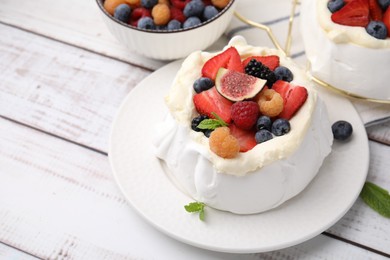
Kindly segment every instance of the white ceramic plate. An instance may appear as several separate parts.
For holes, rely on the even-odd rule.
[[[193,201],[174,186],[165,173],[161,163],[153,154],[152,137],[157,130],[154,126],[163,119],[167,112],[163,98],[166,94],[181,63],[177,60],[157,71],[144,80],[127,96],[118,113],[113,125],[109,147],[109,157],[115,179],[125,197],[139,214],[159,230],[180,241],[202,248],[216,251],[236,253],[247,253],[262,252],[280,249],[301,243],[319,234],[330,227],[342,217],[354,203],[366,179],[369,162],[368,142],[365,130],[356,111],[349,101],[344,98],[321,92],[321,96],[327,105],[332,122],[343,119],[352,123],[354,129],[353,138],[346,143],[334,143],[332,152],[326,160],[317,176],[302,193],[275,209],[259,214],[242,216],[207,208],[205,222],[200,221],[197,215],[187,213],[183,206]]]

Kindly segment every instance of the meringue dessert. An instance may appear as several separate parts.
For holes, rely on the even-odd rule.
[[[373,1],[357,0],[345,1],[323,0],[302,0],[301,7],[300,29],[307,58],[310,64],[310,71],[313,76],[341,90],[353,95],[368,98],[384,100],[390,100],[390,89],[386,84],[390,79],[390,74],[383,71],[390,66],[390,8],[383,6],[384,1]]]
[[[243,37],[236,35],[220,53],[211,53],[198,51],[191,54],[184,60],[165,99],[169,112],[158,127],[158,131],[153,141],[156,156],[160,159],[166,172],[178,188],[195,200],[213,208],[238,214],[251,214],[263,212],[276,207],[300,193],[312,180],[317,174],[324,160],[331,151],[333,136],[325,104],[317,95],[305,73],[280,51],[268,48],[249,46]]]

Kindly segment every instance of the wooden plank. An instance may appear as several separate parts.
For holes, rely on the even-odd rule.
[[[130,51],[113,36],[108,30],[102,18],[95,0],[86,1],[70,0],[60,0],[56,1],[44,0],[39,0],[34,2],[19,0],[3,0],[0,10],[0,22],[11,25],[73,45],[123,61],[143,67],[151,69],[157,69],[167,62],[164,62],[148,59],[133,53],[130,56]]]
[[[70,46],[63,44],[0,24],[0,33],[8,36],[0,38],[0,114],[13,119],[38,128],[45,125],[42,129],[53,134],[99,150],[106,151],[110,127],[115,113],[123,99],[141,80],[151,73],[147,70],[143,69]]]
[[[5,259],[24,260],[34,260],[39,259],[35,257],[26,253],[9,246],[6,245],[2,243],[0,243],[0,259]]]
[[[283,250],[262,254],[227,254],[198,249],[181,243],[166,236],[154,229],[136,214],[127,203],[119,192],[110,173],[107,157],[90,150],[4,119],[0,119],[0,162],[1,168],[0,175],[0,242],[7,244],[43,259],[245,259],[252,260],[261,258],[284,259],[298,258],[323,259],[333,258],[342,259],[357,256],[374,259],[381,256],[367,250],[321,235],[300,245]]]

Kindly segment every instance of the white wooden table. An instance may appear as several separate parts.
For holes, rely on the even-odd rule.
[[[122,100],[139,82],[165,63],[157,61],[150,61],[129,52],[111,36],[102,21],[94,0],[38,0],[34,1],[12,0],[0,0],[0,259],[242,259],[380,259],[390,257],[390,220],[379,215],[358,199],[345,216],[327,231],[308,241],[293,247],[274,252],[242,255],[212,252],[185,245],[159,232],[148,224],[128,205],[113,179],[107,156],[108,138],[113,119]],[[368,128],[371,160],[367,179],[390,191],[390,123]]]

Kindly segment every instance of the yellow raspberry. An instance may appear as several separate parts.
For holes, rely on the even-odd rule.
[[[153,7],[152,12],[152,16],[155,24],[158,25],[166,25],[170,20],[170,10],[167,4],[157,4]]]
[[[158,0],[158,3],[163,4],[165,4],[169,6],[170,5],[170,1],[168,0]]]
[[[109,14],[114,15],[115,8],[119,5],[127,2],[124,0],[105,0],[103,5],[105,9]]]
[[[227,6],[230,1],[231,0],[211,0],[212,4],[216,7],[220,9],[222,9]]]
[[[267,89],[263,91],[260,94],[258,101],[259,107],[261,114],[271,117],[274,117],[278,115],[283,111],[284,105],[284,101],[280,94],[274,90],[272,89]]]
[[[230,134],[230,129],[227,127],[219,127],[214,130],[211,134],[209,138],[209,144],[211,151],[212,151],[219,156],[226,159],[232,158],[236,157],[240,150],[240,146],[238,141],[235,137]]]
[[[142,6],[141,5],[141,0],[125,0],[125,2],[129,5],[134,8]]]

